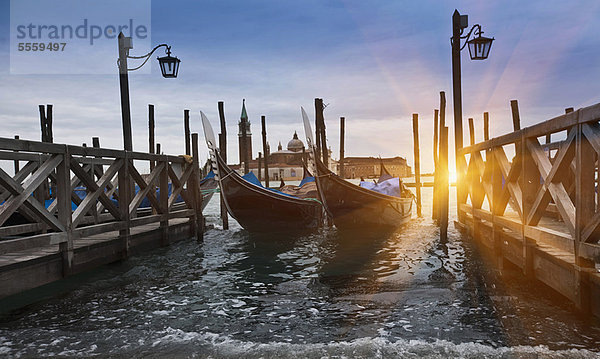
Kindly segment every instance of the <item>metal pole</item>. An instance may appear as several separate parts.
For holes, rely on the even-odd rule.
[[[124,149],[127,151],[132,151],[132,134],[130,110],[129,91],[128,79],[127,60],[127,49],[125,46],[126,39],[122,32],[118,35],[119,65],[119,71],[120,87],[121,101],[122,123],[123,131]]]

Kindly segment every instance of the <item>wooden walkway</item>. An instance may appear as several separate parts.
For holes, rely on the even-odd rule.
[[[192,134],[193,157],[182,157],[94,148],[0,138],[0,299],[105,264],[123,259],[139,251],[166,245],[177,240],[193,237],[201,239],[203,234],[202,195],[199,187],[200,169],[198,162],[198,135]],[[141,175],[139,168],[144,165],[151,170],[149,175]],[[139,208],[146,198],[149,207]],[[7,168],[14,165],[12,176]]]
[[[458,181],[457,191],[458,207],[458,225],[491,250],[500,264],[506,260],[521,268],[525,275],[543,282],[574,303],[582,310],[600,317],[600,216],[598,159],[600,154],[600,104],[577,110],[524,129],[479,143],[475,143],[473,129],[471,125],[471,145],[460,150],[457,157]],[[518,105],[513,100],[513,123],[518,123]],[[562,140],[552,142],[552,135]]]

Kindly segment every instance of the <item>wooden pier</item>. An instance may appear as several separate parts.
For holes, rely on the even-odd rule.
[[[507,261],[519,267],[526,276],[541,281],[572,302],[583,311],[600,317],[600,208],[598,178],[600,146],[600,104],[576,110],[524,129],[520,129],[518,107],[515,100],[511,105],[516,131],[459,149],[457,159],[460,181],[457,187],[458,221],[456,225],[469,232],[476,241],[488,247],[500,266]],[[559,140],[551,142],[552,137]]]
[[[198,135],[191,134],[192,159],[175,156],[20,140],[0,137],[0,231],[0,299],[98,266],[123,259],[139,251],[166,245],[177,240],[194,237],[201,239],[203,235],[202,196],[199,188],[200,170],[198,159]],[[142,164],[152,169],[148,175],[142,175],[140,169]],[[151,207],[139,208],[146,197]],[[16,174],[8,175],[14,163]],[[15,224],[15,215],[24,223]],[[177,200],[180,195],[183,202]]]

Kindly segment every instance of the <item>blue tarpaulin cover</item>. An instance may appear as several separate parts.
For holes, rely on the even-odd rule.
[[[400,180],[399,178],[391,178],[384,181],[378,183],[363,181],[360,182],[360,187],[362,187],[373,191],[391,196],[401,197]]]

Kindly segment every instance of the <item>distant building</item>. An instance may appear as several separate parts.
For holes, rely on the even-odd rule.
[[[381,172],[381,162],[393,177],[405,177],[412,176],[412,171],[411,167],[407,165],[406,159],[401,157],[386,158],[366,157],[347,157],[343,159],[343,178],[361,178],[378,177]]]
[[[268,154],[269,178],[272,181],[277,181],[283,179],[284,181],[293,180],[301,180],[303,176],[303,158],[307,155],[304,144],[298,137],[297,133],[295,132],[292,139],[288,142],[287,149],[284,150],[280,142],[278,145],[278,151]],[[258,167],[258,162],[256,159],[251,161],[249,169],[259,178]],[[264,163],[262,163],[260,176],[264,181],[265,175]]]

